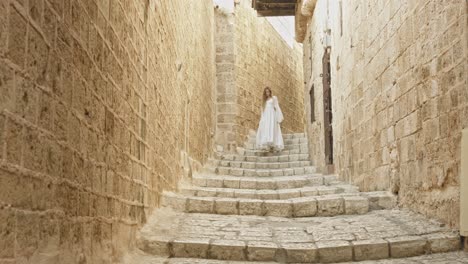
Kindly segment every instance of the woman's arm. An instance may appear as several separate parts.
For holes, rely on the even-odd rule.
[[[282,113],[281,108],[279,106],[278,100],[276,96],[273,97],[274,100],[274,104],[275,112],[277,119],[278,122],[281,123],[283,121],[284,117]]]

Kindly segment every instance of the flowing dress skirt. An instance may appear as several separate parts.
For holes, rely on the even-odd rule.
[[[283,118],[283,117],[275,96],[266,102],[265,107],[260,120],[259,125],[257,132],[256,139],[256,143],[257,149],[265,150],[269,150],[273,149],[278,151],[284,149],[284,144],[280,124]]]

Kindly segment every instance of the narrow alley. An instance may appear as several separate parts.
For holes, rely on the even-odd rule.
[[[468,263],[468,1],[462,0],[44,0],[0,0],[0,264],[198,264],[351,263],[401,264],[412,263]]]

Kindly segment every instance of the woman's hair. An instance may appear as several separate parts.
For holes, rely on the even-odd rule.
[[[263,92],[263,104],[265,104],[267,100],[271,97],[272,97],[272,93],[271,89],[267,86],[267,88],[266,86]],[[268,97],[267,92],[268,91],[269,91],[269,95],[270,94]]]

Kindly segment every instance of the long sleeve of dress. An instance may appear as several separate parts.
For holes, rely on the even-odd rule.
[[[281,123],[283,121],[284,117],[282,113],[281,109],[279,105],[278,100],[276,96],[274,96],[274,102],[275,112],[278,123]]]

